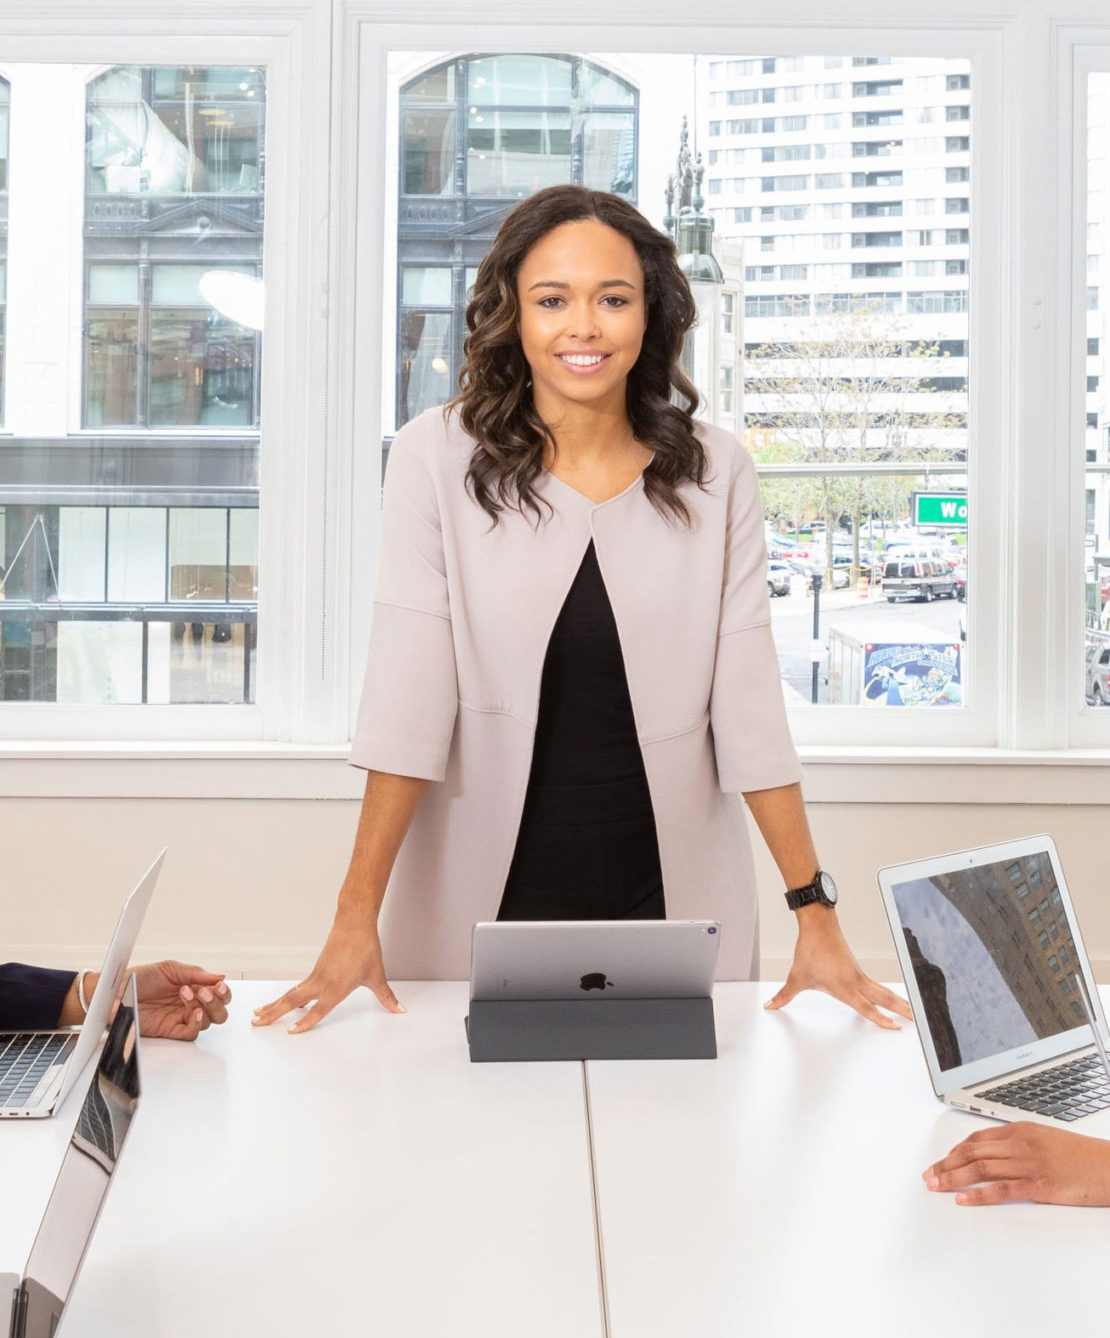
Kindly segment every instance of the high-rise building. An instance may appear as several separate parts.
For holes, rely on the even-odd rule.
[[[926,360],[903,358],[910,401],[899,404],[904,445],[934,445],[952,459],[962,459],[966,448],[968,348],[971,79],[968,61],[925,58],[792,56],[710,60],[699,109],[700,143],[706,147],[708,205],[721,238],[744,238],[744,335],[746,351],[770,345],[786,348],[809,337],[825,316],[858,313],[905,349],[927,343],[937,355]],[[774,422],[774,405],[759,394],[759,382],[749,365],[745,403],[750,427]]]

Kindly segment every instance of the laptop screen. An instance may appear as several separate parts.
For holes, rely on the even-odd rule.
[[[1086,1018],[1071,975],[1082,968],[1048,851],[1034,852],[892,884],[891,890],[941,1071],[980,1061],[1084,1025]]]
[[[27,1263],[23,1295],[24,1311],[22,1333],[28,1338],[51,1338],[73,1287],[82,1260],[102,1208],[113,1171],[139,1099],[139,1078],[134,977],[130,979],[112,1022]]]

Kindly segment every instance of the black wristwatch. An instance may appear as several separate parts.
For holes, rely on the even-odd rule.
[[[790,910],[795,911],[806,905],[819,904],[829,907],[835,907],[838,900],[838,891],[835,883],[828,873],[818,870],[813,880],[804,886],[787,891],[785,895],[786,903]]]

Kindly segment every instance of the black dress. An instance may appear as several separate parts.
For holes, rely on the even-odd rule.
[[[500,920],[665,918],[664,894],[654,815],[637,735],[616,623],[591,541],[555,626],[545,657],[531,771],[516,847],[498,916]]]

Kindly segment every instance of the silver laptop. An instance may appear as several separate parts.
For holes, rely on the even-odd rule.
[[[594,921],[508,921],[476,923],[472,934],[471,1001],[603,998],[621,999],[702,998],[711,996],[720,938],[720,923],[715,921],[602,920]]]
[[[1094,1024],[1105,1038],[1106,1022],[1053,839],[1040,835],[881,869],[878,879],[935,1093],[948,1105],[1001,1120],[1030,1120],[1049,1125],[1074,1123],[1110,1107],[1110,1083],[1095,1045],[1080,985],[1090,997]]]
[[[38,1118],[52,1116],[97,1049],[112,1009],[125,983],[126,969],[167,850],[163,848],[125,902],[107,952],[82,1028],[11,1032],[0,1031],[0,1118]]]
[[[139,1049],[135,977],[130,975],[106,1037],[98,1037],[101,1051],[23,1274],[0,1274],[0,1330],[16,1338],[53,1338],[62,1319],[93,1232],[140,1097]]]

